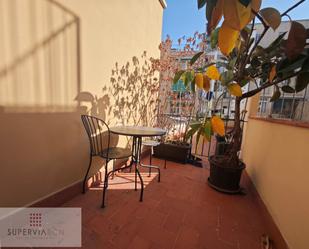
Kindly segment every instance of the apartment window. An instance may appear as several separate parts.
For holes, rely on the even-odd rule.
[[[268,116],[266,117],[271,117],[277,119],[285,119],[305,121],[309,121],[309,88],[305,89],[301,92],[297,93],[282,93],[281,98],[273,102],[269,102],[273,94],[273,91],[272,88],[268,88],[272,90],[272,91],[268,92],[269,91],[263,91],[260,97],[258,115],[263,117]],[[286,85],[287,83],[286,81],[281,85]],[[290,82],[289,85],[294,86]]]

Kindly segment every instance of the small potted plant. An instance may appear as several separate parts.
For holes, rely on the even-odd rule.
[[[191,124],[190,129],[187,133],[187,139],[196,134],[197,139],[202,136],[209,140],[214,134],[222,138],[226,145],[223,151],[209,158],[210,166],[210,175],[208,182],[215,189],[228,193],[237,193],[240,189],[239,183],[245,165],[239,157],[242,139],[241,121],[242,117],[241,108],[241,101],[254,96],[269,87],[273,87],[274,91],[271,101],[279,99],[282,92],[291,93],[297,93],[306,88],[309,82],[309,49],[305,48],[308,35],[307,31],[303,25],[292,20],[288,36],[284,34],[279,35],[268,47],[259,46],[261,41],[269,29],[276,30],[280,24],[282,16],[288,16],[288,13],[301,4],[304,0],[299,1],[282,14],[277,10],[273,8],[260,9],[261,0],[233,0],[225,1],[221,0],[213,1],[198,0],[198,7],[203,8],[206,4],[206,15],[208,22],[207,30],[210,35],[211,44],[213,48],[218,47],[222,54],[221,61],[213,65],[207,65],[191,72],[179,71],[175,73],[174,82],[177,82],[180,77],[186,77],[189,72],[192,86],[209,91],[209,81],[213,80],[222,85],[226,91],[235,97],[233,127],[226,133],[224,123],[219,114],[214,113],[209,117],[207,113],[202,120]],[[264,26],[264,30],[259,38],[252,37],[257,19]],[[198,58],[205,53],[201,52],[192,57],[190,64],[193,65]],[[254,87],[250,90],[245,90],[245,86],[251,83]],[[290,78],[295,78],[295,85],[290,84]],[[222,18],[223,20],[221,27],[216,28]]]

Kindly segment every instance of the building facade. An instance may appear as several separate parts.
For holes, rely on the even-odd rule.
[[[274,92],[274,88],[267,88],[261,93],[259,107],[259,116],[278,118],[283,119],[294,119],[298,120],[309,121],[309,90],[305,89],[303,91],[296,93],[282,93],[281,97],[277,100],[273,102],[269,102]],[[291,23],[290,21],[282,21],[279,27],[275,31],[271,29],[267,32],[259,44],[264,48],[268,47],[275,38],[284,33],[286,33],[283,39],[287,39]],[[255,24],[255,40],[259,39],[263,31],[263,24]],[[295,86],[295,82],[296,78],[293,78],[288,81],[283,82],[282,85],[286,85]],[[307,29],[309,28],[309,20],[295,20],[300,23]]]

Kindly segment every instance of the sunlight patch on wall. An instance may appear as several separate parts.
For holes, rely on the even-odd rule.
[[[2,55],[0,59],[0,111],[47,112],[71,110],[77,107],[77,103],[74,99],[78,92],[80,87],[79,77],[78,30],[78,18],[69,13],[48,1],[29,0],[25,1],[8,0],[0,1],[0,34],[2,38],[0,42],[0,54]]]

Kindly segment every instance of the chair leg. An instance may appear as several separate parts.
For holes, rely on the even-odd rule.
[[[152,164],[152,146],[150,152],[150,157],[149,161],[150,161],[149,165],[151,166]],[[150,166],[149,169],[149,173],[148,177],[152,176],[151,175],[151,168]]]
[[[167,165],[167,160],[165,159],[164,165],[164,169],[166,169],[167,168],[166,163]]]
[[[137,176],[138,172],[137,174],[138,170],[137,172],[137,166],[135,163],[135,191],[137,191]]]
[[[113,159],[113,170],[111,179],[114,179],[115,173],[115,159]]]
[[[130,166],[130,172],[129,170],[130,174],[132,171],[133,161],[133,157],[132,155],[130,164],[131,168]]]
[[[161,174],[159,166],[158,169],[158,182],[160,182]]]
[[[137,173],[140,180],[141,188],[140,198],[140,202],[144,201],[143,200],[143,196],[144,186],[143,180],[140,173],[138,169],[136,169],[136,173]]]
[[[89,165],[85,176],[84,178],[83,185],[82,193],[85,194],[86,189],[86,185],[85,187],[87,181],[87,177],[89,173],[92,162],[92,156],[90,155]]]
[[[105,174],[103,188],[103,194],[102,203],[101,207],[103,208],[105,207],[105,203],[106,191],[108,187],[108,172],[107,174],[108,168],[108,160],[106,160],[105,170]]]

